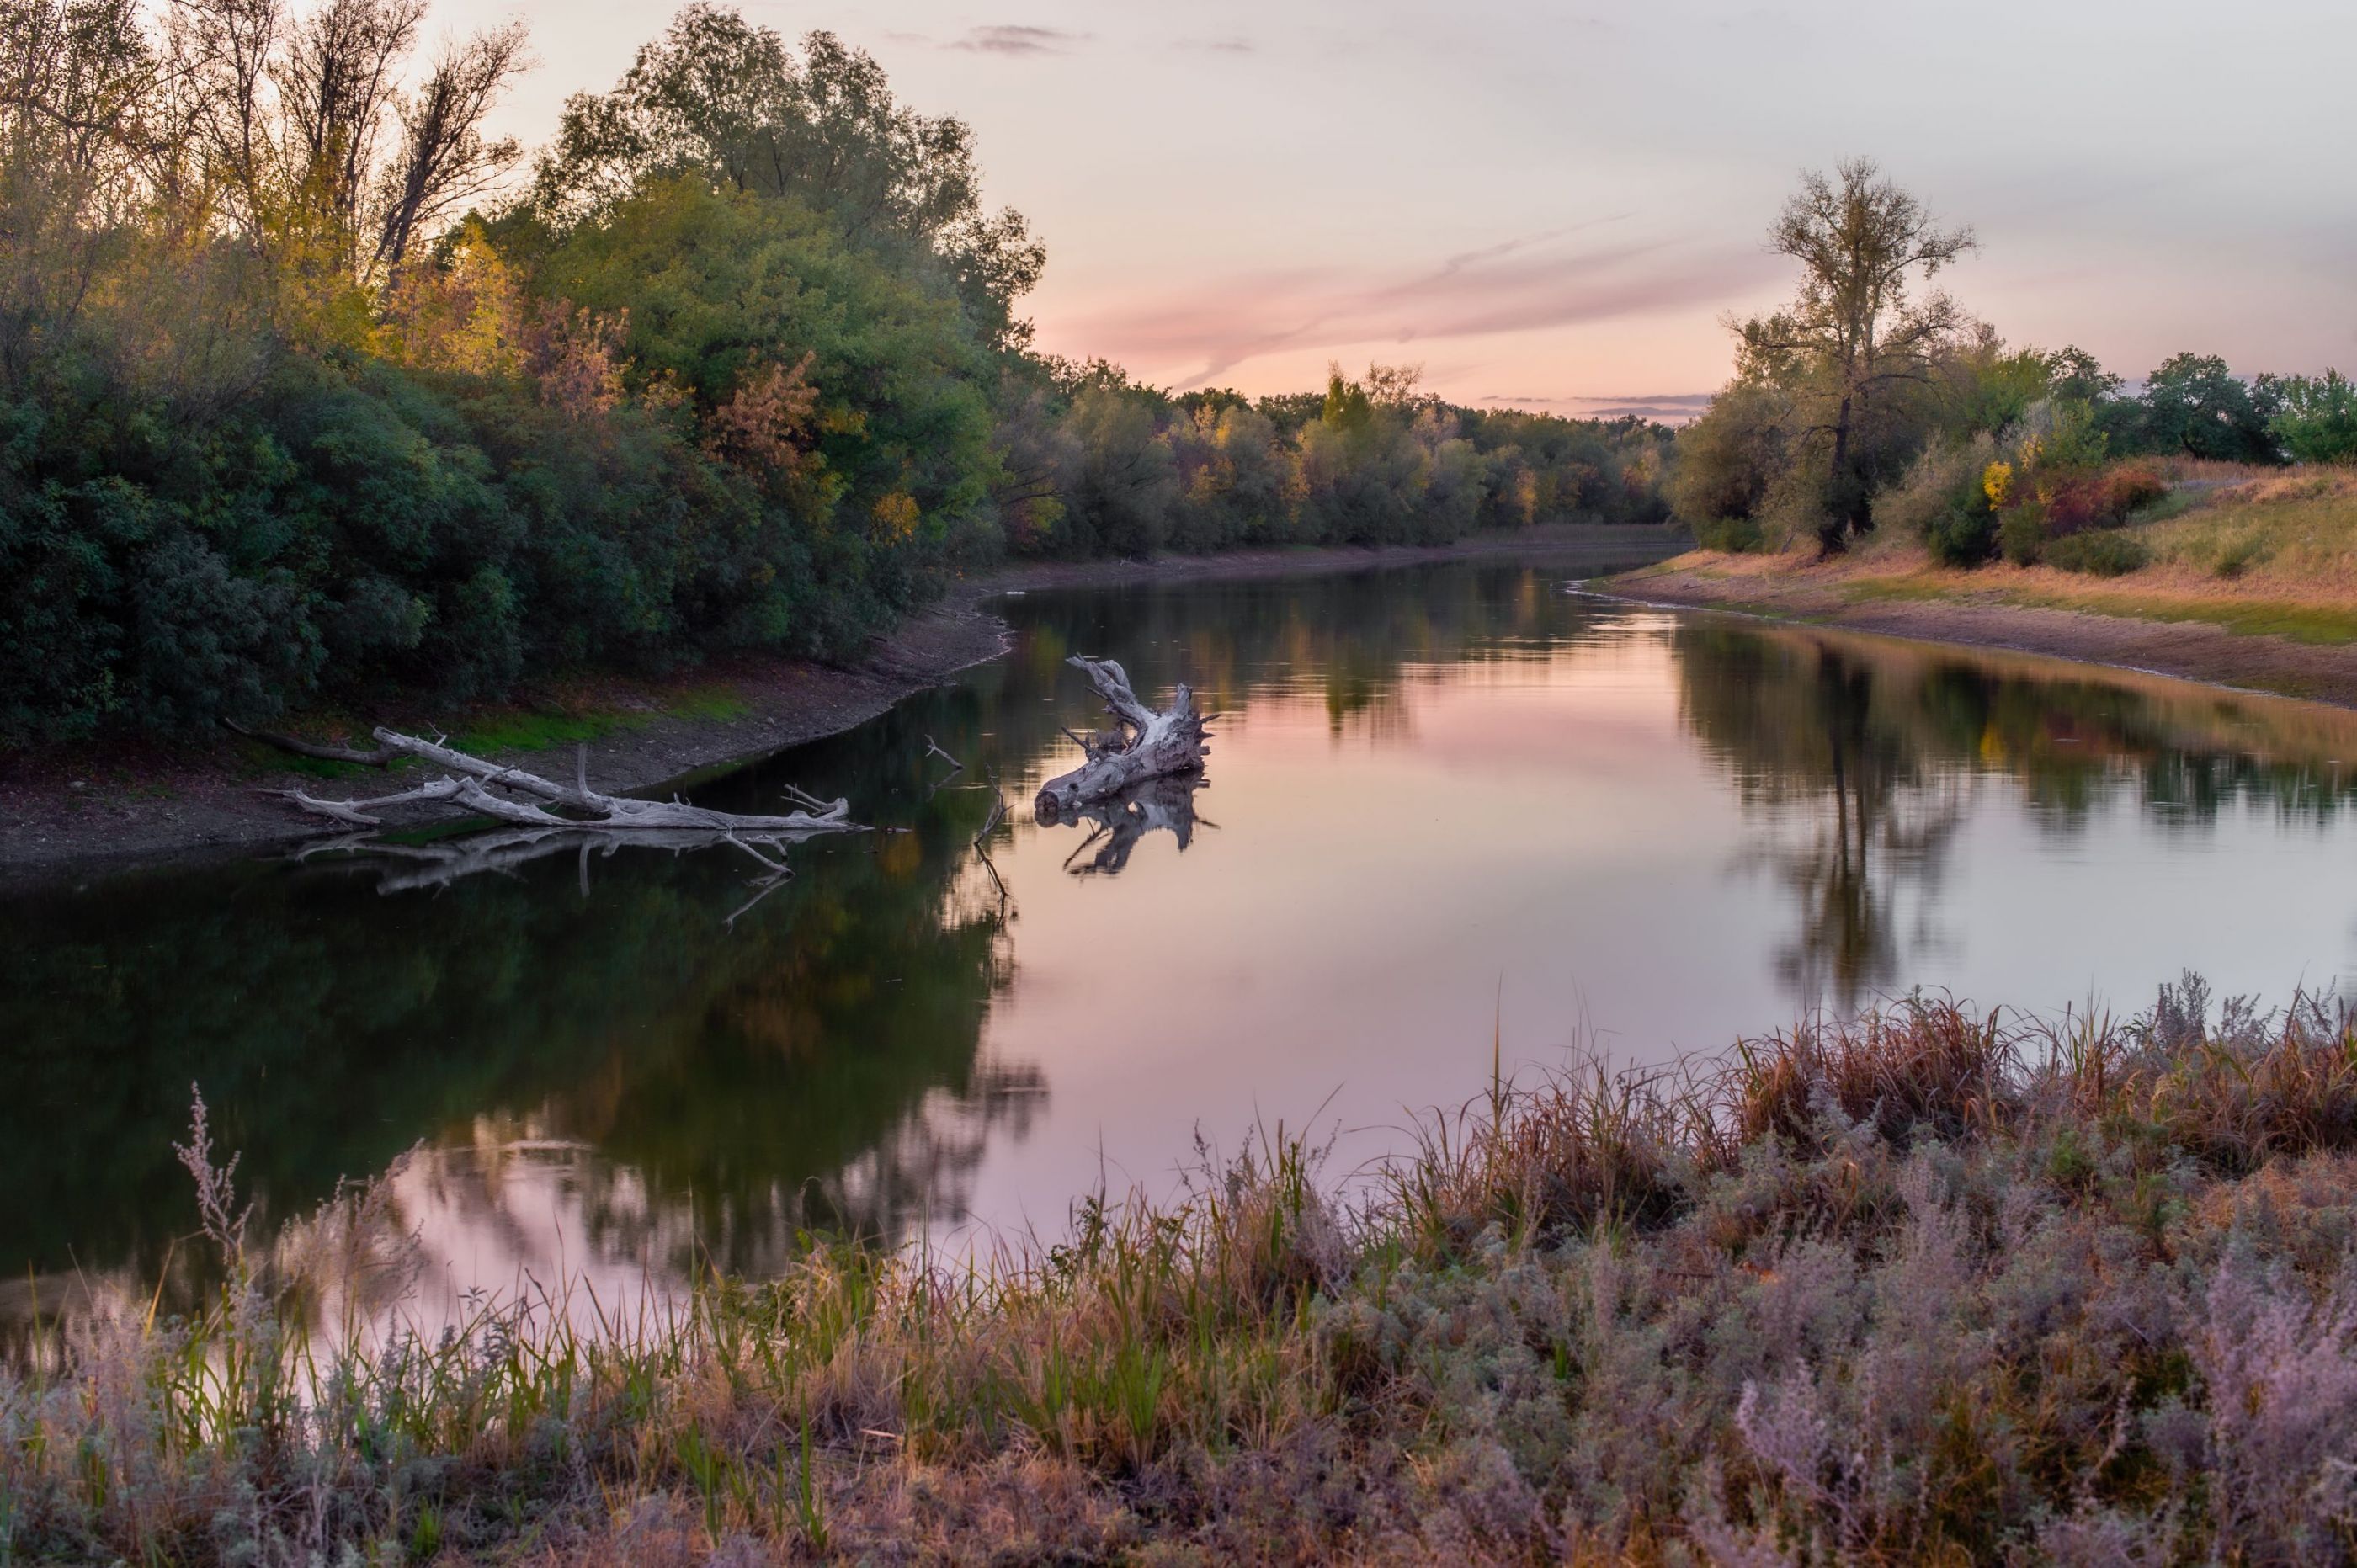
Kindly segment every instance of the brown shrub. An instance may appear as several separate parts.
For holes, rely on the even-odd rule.
[[[1822,1112],[1835,1111],[1850,1123],[1869,1123],[1883,1137],[1901,1146],[1921,1135],[1950,1141],[1991,1129],[2018,1101],[2018,1041],[2000,1026],[1996,1011],[1981,1017],[1951,1000],[1915,998],[1847,1024],[1817,1021],[1762,1041],[1739,1041],[1729,1096],[1736,1135],[1742,1143],[1774,1135],[1806,1148],[1818,1144]]]

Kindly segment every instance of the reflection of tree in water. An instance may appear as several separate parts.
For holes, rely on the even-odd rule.
[[[1775,875],[1797,906],[1794,932],[1777,955],[1777,970],[1803,1006],[1827,1002],[1846,1011],[1903,982],[1906,966],[1940,939],[1933,920],[1948,861],[1980,778],[2004,773],[2024,791],[2047,832],[2080,833],[2104,801],[2126,799],[2169,827],[2206,826],[2233,800],[2266,804],[2283,816],[2328,821],[2350,800],[2352,782],[2322,759],[2346,744],[2351,729],[2336,716],[2261,705],[2229,694],[2000,668],[1978,657],[1919,647],[1687,622],[1671,633],[1684,721],[1767,831],[1740,864]],[[1902,932],[1899,908],[1910,894],[1916,917]]]
[[[1020,639],[1015,658],[974,673],[978,682],[1002,697],[998,719],[1017,727],[1031,758],[1053,755],[1059,746],[1045,699],[1063,696],[1068,718],[1077,701],[1062,658],[1074,651],[1120,659],[1141,691],[1188,681],[1205,708],[1235,714],[1255,695],[1282,691],[1321,702],[1334,735],[1356,732],[1383,739],[1405,737],[1408,714],[1402,693],[1419,667],[1543,662],[1559,644],[1624,611],[1556,592],[1555,574],[1525,567],[1467,564],[1445,569],[1372,571],[1311,578],[1093,590],[1084,595],[1035,595],[1015,607]]]
[[[733,1267],[762,1268],[803,1224],[899,1235],[920,1217],[953,1218],[990,1140],[1020,1135],[1045,1087],[1026,1068],[982,1054],[989,1007],[1014,973],[1013,909],[981,886],[966,846],[990,808],[993,773],[1017,800],[1070,746],[1058,731],[1084,703],[1061,660],[1073,650],[1118,658],[1143,684],[1194,683],[1208,707],[1239,714],[1256,694],[1317,702],[1357,735],[1428,665],[1501,669],[1536,660],[1631,612],[1555,593],[1544,572],[1475,567],[1017,601],[1017,652],[858,729],[697,789],[707,804],[761,811],[787,779],[851,798],[861,819],[909,831],[795,850],[798,876],[726,927],[752,869],[731,851],[598,861],[585,897],[576,857],[530,861],[432,893],[376,892],[378,875],[329,865],[220,868],[12,900],[0,981],[0,1271],[117,1270],[151,1280],[190,1220],[188,1189],[168,1146],[186,1126],[188,1084],[200,1080],[270,1219],[303,1212],[343,1176],[378,1171],[420,1139],[461,1148],[512,1136],[515,1160],[564,1160],[595,1245],[673,1262],[696,1246]],[[1807,995],[1857,996],[1889,984],[1930,933],[1908,916],[1933,905],[1956,823],[1977,778],[2001,773],[2028,793],[2051,832],[2072,832],[2105,800],[2127,793],[2164,821],[2198,827],[2236,799],[2320,819],[2339,810],[2350,785],[2321,760],[2357,757],[2345,726],[2295,746],[2280,721],[2226,694],[2165,700],[2112,681],[1993,673],[1991,660],[1823,637],[1683,626],[1672,635],[1687,723],[1777,833],[1760,854],[1800,906],[1785,973]],[[1112,873],[1163,824],[1141,804],[1074,864]],[[453,1186],[449,1194],[520,1242],[526,1216]],[[967,765],[944,782],[928,733]]]
[[[1968,779],[1932,766],[1901,729],[1881,721],[1876,700],[1877,672],[1871,665],[1804,642],[1721,627],[1685,625],[1672,634],[1685,723],[1732,776],[1746,810],[1765,822],[1770,831],[1741,859],[1745,869],[1765,869],[1788,889],[1799,912],[1795,929],[1775,958],[1779,973],[1804,1006],[1830,1003],[1846,1011],[1897,981],[1906,959],[1933,940],[1927,916],[1969,796]],[[1896,893],[1903,886],[1917,889],[1925,916],[1901,939]]]
[[[191,1216],[170,1144],[186,1128],[188,1084],[203,1084],[223,1146],[240,1150],[265,1223],[304,1212],[345,1176],[378,1172],[412,1144],[490,1124],[594,1145],[643,1186],[646,1209],[673,1215],[747,1268],[780,1257],[769,1242],[814,1220],[893,1232],[926,1208],[955,1208],[983,1137],[1019,1133],[1042,1087],[1026,1068],[975,1060],[988,1001],[1012,973],[1004,914],[958,880],[985,803],[974,790],[945,789],[914,808],[907,832],[798,848],[799,876],[729,927],[723,920],[745,898],[746,865],[733,852],[617,857],[583,894],[569,857],[521,865],[512,877],[465,877],[438,893],[378,894],[378,866],[240,867],[26,899],[10,912],[43,940],[0,950],[0,1253],[14,1273],[125,1266],[153,1279]],[[873,753],[844,784],[882,797],[922,759],[904,746]],[[496,1226],[498,1193],[448,1195]]]
[[[752,869],[728,850],[598,860],[585,896],[577,855],[515,856],[507,877],[457,877],[441,892],[403,891],[401,875],[331,864],[218,868],[17,898],[6,918],[32,939],[0,947],[0,1266],[17,1275],[80,1266],[154,1279],[190,1220],[186,1180],[169,1154],[199,1081],[268,1222],[307,1211],[343,1176],[380,1171],[414,1143],[469,1147],[481,1128],[547,1139],[599,1152],[584,1191],[597,1240],[691,1234],[737,1266],[757,1267],[799,1223],[898,1234],[919,1214],[953,1215],[987,1140],[1019,1135],[1044,1087],[1021,1065],[976,1059],[990,1000],[1012,974],[1008,908],[973,892],[967,844],[988,810],[987,770],[1013,790],[1060,750],[1074,698],[1061,657],[1074,646],[1116,657],[1154,684],[1191,680],[1211,707],[1237,710],[1257,691],[1318,689],[1329,671],[1345,671],[1338,720],[1396,695],[1409,663],[1528,660],[1594,616],[1523,568],[1484,568],[1028,601],[1017,653],[849,733],[702,788],[696,798],[732,810],[770,810],[780,780],[849,797],[862,819],[911,831],[795,850],[798,876],[726,927]],[[1092,852],[1110,872],[1157,822],[1114,830]],[[931,732],[969,765],[963,780],[942,784],[922,742]],[[496,1204],[498,1194],[450,1188],[452,1203]]]

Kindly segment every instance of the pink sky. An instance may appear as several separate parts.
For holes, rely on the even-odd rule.
[[[826,27],[877,56],[906,102],[974,124],[993,203],[1020,208],[1049,244],[1049,272],[1030,305],[1043,349],[1111,358],[1154,382],[1275,392],[1313,385],[1329,362],[1421,361],[1429,385],[1453,398],[1577,410],[1716,388],[1730,364],[1721,315],[1772,305],[1791,276],[1760,239],[1798,169],[1864,152],[1983,238],[1984,251],[1953,276],[1957,295],[2016,342],[2083,344],[2132,379],[2179,348],[2222,353],[2242,371],[2357,367],[2357,168],[2346,150],[2347,71],[2357,54],[2357,6],[2341,0],[1823,0],[1415,5],[1386,0],[1143,5],[1044,0],[980,10],[949,0],[861,5],[820,1],[745,5],[748,17],[791,35]],[[543,64],[503,110],[507,128],[533,142],[548,134],[565,92],[609,85],[674,7],[627,0],[440,1],[436,23],[453,30],[522,15]]]

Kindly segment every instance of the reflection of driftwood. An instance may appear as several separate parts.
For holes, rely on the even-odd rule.
[[[1147,708],[1134,693],[1126,672],[1118,661],[1075,656],[1067,661],[1085,672],[1115,722],[1113,731],[1089,737],[1065,732],[1081,746],[1088,759],[1081,768],[1047,782],[1034,802],[1037,816],[1049,825],[1092,802],[1109,799],[1150,779],[1199,773],[1208,748],[1204,719],[1195,712],[1190,690],[1183,683],[1177,687],[1170,708],[1159,711]]]
[[[823,802],[789,788],[789,794],[803,807],[783,816],[748,815],[718,811],[683,802],[646,800],[593,791],[587,784],[586,746],[579,755],[576,782],[568,785],[475,757],[441,744],[380,728],[373,733],[379,747],[371,752],[317,746],[263,732],[238,732],[307,757],[380,767],[408,757],[443,768],[447,776],[404,791],[370,799],[342,800],[314,797],[299,789],[269,791],[310,812],[365,829],[381,825],[383,810],[411,804],[446,804],[465,814],[484,816],[511,826],[561,831],[586,827],[635,833],[684,831],[720,834],[752,833],[786,840],[857,829],[847,818],[847,800]]]
[[[1124,870],[1139,841],[1153,831],[1169,831],[1176,838],[1181,854],[1190,845],[1196,825],[1216,826],[1197,817],[1193,795],[1202,787],[1200,779],[1171,777],[1151,780],[1119,795],[1078,809],[1072,821],[1094,824],[1089,835],[1064,863],[1064,868],[1074,875],[1114,875]],[[1093,847],[1095,854],[1085,864],[1075,864]]]
[[[995,799],[992,810],[981,829],[974,836],[971,843],[998,891],[1003,905],[1007,897],[1007,890],[988,850],[988,840],[1005,822],[1006,815],[1006,799],[994,768],[989,775]]]
[[[443,842],[419,844],[391,843],[365,831],[308,842],[291,857],[301,863],[322,854],[347,853],[384,862],[375,887],[382,895],[446,887],[461,879],[487,873],[511,876],[525,865],[566,854],[577,854],[580,895],[588,897],[590,855],[608,859],[623,847],[665,849],[675,854],[727,845],[758,862],[762,870],[752,881],[757,895],[726,918],[729,925],[793,875],[781,855],[797,836],[757,832],[739,833],[705,830],[619,830],[585,826],[496,830]]]

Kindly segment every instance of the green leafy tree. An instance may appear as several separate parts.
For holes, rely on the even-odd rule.
[[[2293,459],[2303,462],[2344,464],[2357,462],[2357,388],[2337,370],[2329,370],[2320,377],[2291,376],[2275,383],[2279,405],[2269,424],[2269,433]]]
[[[1910,454],[1893,429],[1907,388],[1930,383],[1934,361],[1967,325],[1963,309],[1942,291],[1919,292],[1976,244],[1970,230],[1941,228],[1918,199],[1884,177],[1871,160],[1855,159],[1838,165],[1833,178],[1810,171],[1770,232],[1771,247],[1803,265],[1800,292],[1783,312],[1735,326],[1756,376],[1792,387],[1801,416],[1799,430],[1824,466],[1820,550],[1829,553],[1871,526],[1870,495],[1878,473]]]
[[[922,116],[897,102],[877,62],[825,31],[808,34],[798,59],[780,35],[722,8],[697,3],[681,11],[662,38],[643,47],[614,91],[569,99],[554,143],[539,162],[535,196],[544,213],[559,223],[588,219],[620,203],[648,180],[692,171],[747,195],[793,198],[832,219],[846,241],[931,260],[946,270],[985,339],[1004,346],[1028,341],[1028,327],[1013,318],[1013,303],[1037,284],[1046,255],[1019,213],[984,210],[970,128],[956,118]]]
[[[2169,358],[2149,375],[2140,397],[2136,439],[2138,448],[2213,460],[2268,463],[2281,460],[2268,424],[2276,411],[2276,393],[2272,377],[2248,383],[2233,373],[2222,358],[2180,352]]]

